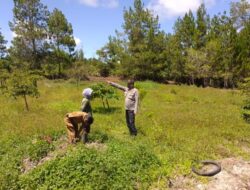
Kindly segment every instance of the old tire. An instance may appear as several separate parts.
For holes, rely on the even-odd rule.
[[[220,164],[217,163],[217,162],[209,160],[205,160],[200,162],[204,165],[212,165],[216,166],[214,170],[207,172],[202,171],[198,170],[193,166],[192,169],[193,172],[198,175],[203,176],[209,176],[209,177],[213,176],[217,174],[221,171],[221,167]]]

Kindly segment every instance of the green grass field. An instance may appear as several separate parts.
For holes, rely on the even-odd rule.
[[[64,115],[68,112],[80,110],[82,88],[94,84],[94,82],[83,82],[78,87],[74,84],[67,81],[50,81],[44,80],[39,83],[40,96],[38,99],[28,98],[30,112],[25,111],[23,99],[16,100],[2,96],[0,98],[1,107],[0,118],[0,189],[140,189],[166,188],[166,179],[181,175],[191,175],[191,165],[199,160],[208,159],[218,160],[223,158],[240,156],[249,160],[250,156],[242,147],[250,147],[250,126],[242,119],[241,110],[243,98],[240,92],[236,90],[227,90],[208,88],[199,88],[192,86],[176,86],[159,84],[148,81],[135,84],[141,93],[142,99],[139,112],[135,119],[139,135],[135,138],[129,136],[125,121],[123,105],[124,98],[122,92],[118,92],[120,99],[110,101],[111,109],[108,113],[102,107],[102,102],[97,99],[92,101],[95,121],[92,127],[90,137],[92,142],[98,141],[104,143],[108,147],[104,150],[90,149],[80,143],[75,146],[68,146],[67,151],[63,154],[50,161],[46,162],[28,173],[22,174],[23,161],[26,157],[34,161],[42,159],[49,151],[54,151],[56,142],[63,135],[67,135],[63,121]],[[53,140],[52,145],[43,140],[43,136],[51,136]]]

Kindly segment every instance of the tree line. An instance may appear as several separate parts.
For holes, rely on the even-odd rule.
[[[134,6],[124,11],[124,16],[123,31],[120,32],[116,31],[116,36],[110,36],[106,45],[97,51],[100,60],[107,64],[111,73],[123,77],[133,77],[139,80],[146,80],[146,79],[163,82],[167,80],[173,80],[180,83],[193,84],[205,86],[222,87],[228,88],[232,87],[236,87],[238,82],[250,75],[250,4],[245,0],[230,3],[230,13],[224,12],[211,17],[207,12],[204,3],[199,7],[195,16],[192,11],[187,12],[183,17],[179,17],[176,21],[173,28],[174,32],[170,34],[165,33],[160,27],[158,16],[154,16],[143,4],[142,0],[134,0]]]
[[[113,75],[125,78],[129,77],[138,80],[152,80],[161,82],[172,81],[186,84],[229,88],[237,86],[239,81],[250,76],[250,4],[245,0],[230,3],[230,13],[222,12],[212,17],[207,13],[204,3],[199,7],[195,14],[189,10],[184,16],[177,19],[173,27],[173,33],[167,33],[160,27],[159,18],[146,8],[141,0],[134,0],[134,5],[124,10],[124,21],[122,25],[122,31],[116,31],[116,35],[108,37],[108,42],[97,51],[98,58],[85,59],[83,50],[76,50],[76,45],[73,34],[73,28],[61,10],[55,8],[52,12],[39,0],[14,0],[13,20],[9,22],[10,29],[15,35],[9,48],[5,47],[7,42],[0,31],[0,87],[3,92],[7,92],[15,96],[26,94],[37,96],[36,88],[38,78],[45,77],[49,79],[64,78],[73,78],[77,83],[91,75],[100,76],[106,76]]]

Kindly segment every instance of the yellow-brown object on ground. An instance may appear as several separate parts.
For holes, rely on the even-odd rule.
[[[87,138],[87,135],[90,131],[90,124],[88,123],[88,119],[89,115],[87,113],[78,111],[79,112],[75,112],[67,113],[65,119],[64,117],[64,122],[65,122],[68,134],[68,137],[69,143],[74,143],[81,138],[86,142],[86,141],[87,140],[82,138]],[[82,124],[81,125],[79,129],[78,124]]]

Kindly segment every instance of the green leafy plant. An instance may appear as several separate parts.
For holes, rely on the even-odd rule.
[[[44,165],[35,169],[26,175],[21,176],[20,182],[22,189],[94,189],[98,190],[107,189],[113,190],[132,189],[148,189],[153,180],[152,171],[156,170],[160,165],[158,158],[152,154],[152,151],[145,146],[130,144],[129,148],[127,144],[114,139],[107,143],[107,150],[101,153],[95,150],[86,148],[82,146],[76,147],[76,151],[71,151],[64,157],[59,157]]]
[[[242,90],[244,95],[245,95],[245,99],[243,109],[243,117],[246,121],[250,123],[250,78],[246,78],[243,83],[242,83],[240,87],[241,87]]]
[[[100,98],[102,101],[103,107],[106,109],[107,106],[107,109],[111,109],[110,108],[108,100],[111,99],[119,99],[117,94],[115,90],[112,88],[108,86],[101,84],[97,84],[90,87],[93,89],[93,93],[92,97],[95,98]]]
[[[30,145],[29,145],[27,150],[28,154],[28,155],[32,161],[37,161],[46,156],[48,152],[54,149],[54,148],[53,144],[50,143],[43,139],[34,139]]]
[[[6,71],[2,69],[0,69],[0,91],[3,93],[5,93],[7,89],[7,86],[6,82],[9,77],[9,73]]]
[[[7,80],[10,76],[10,62],[4,59],[0,59],[0,91],[3,95],[5,93],[8,88],[7,87]]]
[[[40,96],[39,95],[39,93],[37,85],[37,81],[38,81],[40,77],[37,75],[33,73],[31,73],[27,71],[14,71],[8,81],[7,86],[8,84],[8,90],[5,92],[7,93],[15,98],[19,97],[23,97],[23,98],[25,102],[26,110],[29,111],[29,107],[27,99],[27,96],[36,97]]]

